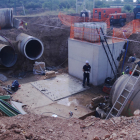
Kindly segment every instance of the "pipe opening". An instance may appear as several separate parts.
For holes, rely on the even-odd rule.
[[[15,52],[13,48],[9,46],[6,46],[2,48],[0,53],[1,59],[2,64],[7,67],[11,66],[11,65],[13,62],[15,58]]]
[[[39,58],[42,54],[42,44],[37,40],[30,40],[26,45],[25,52],[27,56],[28,57],[32,59],[34,59]]]

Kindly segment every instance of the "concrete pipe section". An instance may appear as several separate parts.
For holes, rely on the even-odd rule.
[[[13,9],[11,8],[2,8],[4,9],[0,9],[0,27],[3,28],[9,28],[13,27]]]
[[[6,67],[11,67],[16,63],[17,59],[17,54],[16,56],[15,51],[11,46],[0,44],[0,64],[1,64]]]
[[[124,109],[125,110],[123,110],[121,115],[126,116],[133,116],[133,114],[136,109],[140,109],[140,79],[135,86],[134,89],[133,93]],[[114,84],[111,90],[111,94],[112,104],[114,104],[117,98],[121,92],[128,79],[130,75],[125,74],[125,75],[122,76],[118,78],[116,82]],[[130,81],[133,85],[136,79],[133,78]],[[129,84],[126,88],[126,89],[131,90],[129,89],[133,86]],[[125,91],[124,90],[123,95],[126,96],[126,94],[129,94]],[[123,98],[119,101],[122,102],[123,102],[124,98]],[[118,103],[116,107],[119,108],[119,104]]]
[[[27,34],[22,33],[17,36],[16,40],[19,41],[18,48],[19,51],[27,58],[31,60],[35,60],[39,59],[42,55],[44,51],[44,47],[42,42],[38,39],[32,36],[27,35]]]

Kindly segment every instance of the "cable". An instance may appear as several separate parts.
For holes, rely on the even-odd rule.
[[[73,116],[71,116],[69,118],[59,115],[55,114],[57,113],[49,112],[44,112],[40,115],[43,115],[45,113],[49,113],[57,115],[59,117],[66,118],[64,119],[69,119]]]

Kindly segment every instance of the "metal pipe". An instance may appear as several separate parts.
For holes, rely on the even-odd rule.
[[[135,86],[134,89],[133,93],[125,107],[122,112],[121,115],[128,116],[133,116],[133,114],[136,109],[140,109],[140,100],[139,102],[140,96],[140,79]],[[112,104],[114,104],[121,91],[122,90],[130,75],[125,74],[125,75],[122,76],[118,78],[116,82],[114,84],[111,90],[111,96]],[[131,87],[132,89],[132,85],[130,84],[131,85],[127,85],[126,89],[130,90]],[[123,96],[125,96],[129,93],[126,91],[125,91],[123,92]],[[135,81],[135,78],[134,78],[130,81],[133,85]],[[116,107],[116,108],[119,107],[119,103]]]
[[[31,60],[36,60],[40,58],[43,54],[44,50],[44,46],[42,42],[38,39],[32,36],[27,35],[27,34],[22,33],[18,35],[16,39],[18,42],[19,40],[18,49],[26,58],[27,58]]]
[[[4,9],[0,9],[0,27],[3,28],[9,28],[13,27],[13,9],[11,8],[2,8]]]
[[[16,63],[17,59],[17,54],[15,54],[15,51],[11,46],[0,44],[0,64],[1,64],[6,67],[11,67]]]

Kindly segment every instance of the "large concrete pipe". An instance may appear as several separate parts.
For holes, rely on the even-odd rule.
[[[39,59],[42,55],[44,51],[44,47],[42,42],[38,39],[32,36],[27,35],[27,34],[22,33],[17,36],[16,40],[19,41],[18,48],[19,51],[27,58],[31,60],[35,60]]]
[[[16,63],[17,59],[17,54],[16,56],[15,51],[11,46],[0,44],[0,64],[1,64],[6,67],[11,67]]]
[[[128,116],[132,116],[134,112],[136,109],[140,109],[140,79],[135,86],[134,89],[133,93],[124,109],[125,110],[123,110],[121,115]],[[117,98],[121,92],[125,85],[128,80],[128,79],[130,75],[125,74],[125,75],[122,76],[118,78],[116,82],[114,84],[111,90],[112,104],[114,104]],[[130,81],[133,85],[136,80],[134,77],[133,77],[131,77]],[[132,85],[130,84],[128,85],[127,83],[128,87],[127,85],[126,89],[130,90],[131,87],[132,89]],[[122,95],[126,96],[127,93],[128,95],[128,92],[126,91],[122,93],[124,94]],[[123,96],[119,101],[122,103],[124,99]],[[120,105],[118,104],[117,103],[116,108],[118,108],[119,110]]]
[[[13,9],[11,8],[2,8],[4,9],[0,9],[0,27],[3,28],[9,28],[13,27]]]

